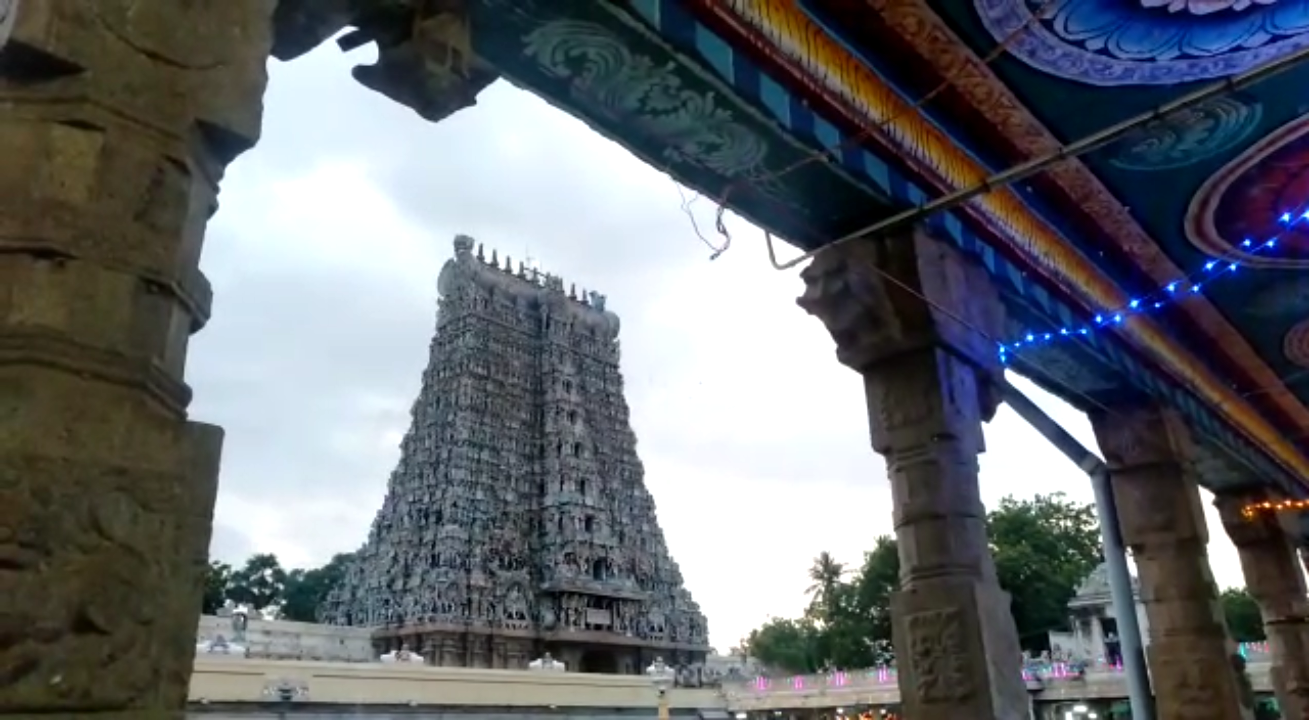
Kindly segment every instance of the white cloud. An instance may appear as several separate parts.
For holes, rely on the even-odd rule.
[[[768,617],[800,611],[808,561],[822,549],[855,563],[877,534],[890,532],[891,502],[882,463],[869,448],[863,393],[856,375],[838,364],[825,329],[793,304],[801,281],[768,266],[760,233],[734,220],[734,248],[714,262],[693,232],[671,181],[545,103],[502,84],[483,93],[478,106],[434,127],[353,84],[344,58],[328,47],[290,65],[274,65],[263,144],[231,169],[203,263],[217,290],[215,319],[194,342],[190,378],[196,390],[195,417],[228,429],[213,553],[234,562],[253,550],[273,552],[290,565],[315,564],[362,542],[396,458],[433,329],[436,273],[456,232],[466,232],[522,260],[528,251],[547,268],[604,293],[624,319],[624,370],[640,449],[665,533],[691,589],[709,616],[713,642],[725,648]],[[1004,409],[988,428],[982,478],[985,501],[1058,489],[1090,501],[1087,479],[1012,413]],[[1212,518],[1214,571],[1224,586],[1242,583],[1233,550]],[[1092,439],[1084,417],[1026,384],[1024,389],[1088,445]],[[695,205],[706,228],[712,203]]]

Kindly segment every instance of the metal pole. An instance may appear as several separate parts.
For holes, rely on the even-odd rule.
[[[1108,469],[1100,458],[1086,448],[1023,394],[1006,382],[1000,381],[1001,396],[1009,406],[1090,477],[1099,521],[1112,601],[1118,625],[1120,646],[1133,720],[1155,720],[1153,699],[1133,593]]]
[[[1119,525],[1115,499],[1107,468],[1102,463],[1099,469],[1089,473],[1101,526],[1101,533],[1108,573],[1113,604],[1117,617],[1121,652],[1131,700],[1133,718],[1153,719],[1152,694],[1136,606]],[[1141,697],[1142,710],[1137,709],[1137,697]]]

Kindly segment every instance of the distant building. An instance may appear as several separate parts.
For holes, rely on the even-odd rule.
[[[1109,584],[1107,564],[1102,563],[1089,574],[1079,586],[1069,606],[1071,632],[1049,632],[1052,658],[1092,663],[1118,664],[1121,660],[1118,621],[1113,605]],[[1139,583],[1133,576],[1132,585],[1135,611],[1141,630],[1143,641],[1148,644],[1148,621],[1139,597]]]
[[[619,367],[619,321],[600,294],[568,290],[560,278],[484,254],[471,238],[460,236],[438,279],[439,305],[428,365],[397,464],[366,543],[320,611],[321,622],[375,628],[376,651],[389,652],[406,645],[430,662],[441,666],[523,668],[546,652],[576,671],[638,675],[659,656],[683,678],[699,677],[708,648],[706,619],[686,589],[657,522],[654,501],[644,483]]]
[[[754,658],[735,653],[730,653],[723,655],[715,653],[706,657],[704,664],[704,680],[709,683],[717,682],[752,679],[764,673],[764,667]]]

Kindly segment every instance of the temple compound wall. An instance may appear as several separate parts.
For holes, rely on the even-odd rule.
[[[377,627],[375,649],[382,652],[408,647],[431,663],[448,667],[520,669],[546,652],[579,671],[636,675],[659,656],[690,679],[699,677],[708,648],[706,620],[684,586],[679,568],[669,555],[636,451],[619,368],[618,319],[599,294],[564,290],[563,280],[485,253],[464,235],[438,277],[439,310],[427,368],[398,463],[365,544],[320,611],[322,623]]]
[[[197,630],[197,646],[208,643],[230,645],[231,652],[252,658],[275,660],[297,660],[339,662],[378,662],[378,655],[373,649],[372,632],[369,628],[347,627],[277,620],[249,619],[243,631],[235,631],[231,617],[216,615],[201,615]]]

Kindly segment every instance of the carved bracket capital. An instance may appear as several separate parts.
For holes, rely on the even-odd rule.
[[[279,0],[274,20],[275,33],[272,54],[283,61],[303,55],[347,27],[355,28],[336,41],[346,51],[373,42],[379,47],[376,64],[355,66],[351,74],[362,85],[416,111],[423,118],[434,123],[475,104],[477,94],[498,78],[498,73],[474,54],[467,10],[462,0]]]
[[[1238,548],[1252,546],[1278,539],[1282,536],[1281,528],[1272,516],[1247,517],[1242,511],[1250,503],[1268,499],[1266,494],[1250,492],[1215,494],[1214,503],[1225,530],[1231,540]]]
[[[309,52],[353,23],[360,14],[364,3],[360,0],[278,0],[274,18],[274,41],[271,54],[281,61],[289,61]]]
[[[1003,331],[1003,310],[998,293],[984,269],[969,261],[952,246],[931,237],[920,229],[907,234],[850,242],[819,253],[801,275],[806,287],[796,303],[824,323],[836,344],[839,361],[863,373],[882,361],[916,350],[942,346],[984,371],[1000,373],[996,343]]]
[[[1177,413],[1153,405],[1110,409],[1092,413],[1090,418],[1100,448],[1110,469],[1125,469],[1148,465],[1169,464],[1189,465],[1191,442],[1189,430]]]

